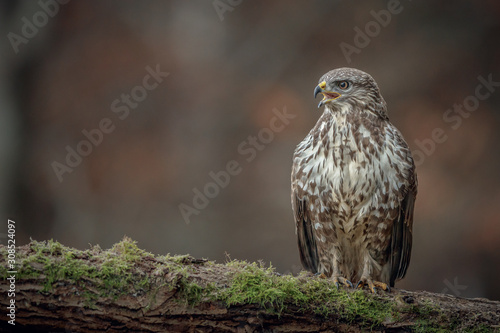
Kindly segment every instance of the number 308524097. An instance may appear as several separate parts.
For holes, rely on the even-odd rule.
[[[8,233],[7,235],[8,239],[8,243],[7,247],[8,249],[8,264],[11,265],[15,263],[15,221],[11,220],[8,220]]]

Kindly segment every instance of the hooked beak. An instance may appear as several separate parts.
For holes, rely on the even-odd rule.
[[[318,108],[340,97],[342,95],[340,93],[325,90],[326,85],[326,81],[322,81],[316,88],[315,87],[314,94],[315,99],[316,97],[319,93],[323,94],[324,98],[322,99],[318,105]]]

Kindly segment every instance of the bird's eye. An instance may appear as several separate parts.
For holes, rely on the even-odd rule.
[[[338,84],[339,88],[343,90],[347,89],[349,86],[349,82],[345,81],[340,81]]]

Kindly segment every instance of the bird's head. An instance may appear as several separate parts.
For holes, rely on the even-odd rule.
[[[337,68],[325,74],[320,78],[319,82],[314,91],[314,98],[320,93],[324,96],[317,108],[324,106],[332,111],[339,111],[347,107],[357,110],[365,110],[368,112],[372,112],[387,119],[386,104],[374,79],[368,74],[362,71],[351,68]]]

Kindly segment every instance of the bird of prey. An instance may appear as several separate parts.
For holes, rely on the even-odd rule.
[[[398,129],[389,121],[386,104],[374,79],[368,74],[360,70],[349,68],[339,68],[322,75],[314,92],[315,98],[319,93],[324,96],[317,108],[324,106],[324,111],[316,124],[294,152],[291,180],[291,196],[301,261],[305,269],[329,279],[338,287],[342,285],[359,288],[368,287],[374,294],[378,288],[389,291],[396,281],[404,277],[409,264],[412,245],[413,210],[417,191],[417,180],[414,163],[410,149]]]

